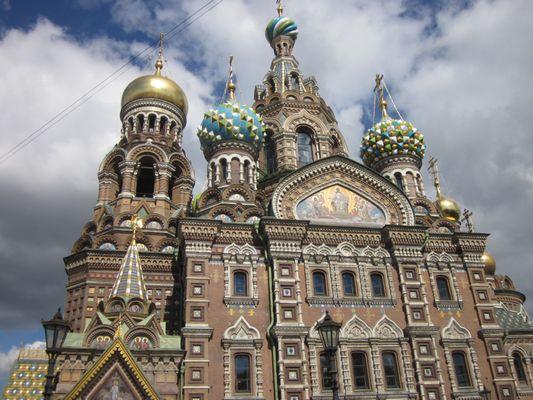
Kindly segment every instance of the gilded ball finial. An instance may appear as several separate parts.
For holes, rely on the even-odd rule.
[[[277,8],[278,16],[282,16],[283,14],[283,4],[282,6],[281,0],[277,0]]]
[[[496,262],[494,258],[489,252],[485,251],[482,256],[482,260],[485,264],[484,269],[486,275],[494,275],[496,271]]]
[[[155,63],[156,72],[155,73],[156,75],[160,75],[163,67],[163,46],[164,34],[160,32],[159,48],[158,53],[158,57]]]

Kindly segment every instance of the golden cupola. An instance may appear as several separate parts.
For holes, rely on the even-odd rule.
[[[452,222],[459,223],[461,216],[461,208],[457,202],[453,199],[449,197],[443,195],[441,190],[438,169],[438,162],[435,158],[431,158],[429,163],[429,167],[430,171],[433,176],[434,180],[434,184],[437,196],[436,205],[441,217]]]
[[[491,276],[495,274],[496,270],[496,262],[494,258],[489,252],[485,251],[482,256],[482,260],[484,264],[484,270],[486,275],[490,275]]]
[[[163,67],[162,49],[160,47],[159,56],[155,63],[155,73],[151,75],[142,76],[132,81],[126,88],[123,93],[121,103],[121,108],[132,102],[141,99],[156,99],[165,101],[171,103],[183,112],[184,116],[187,116],[188,106],[188,102],[185,94],[181,87],[174,81],[162,75],[161,71]]]

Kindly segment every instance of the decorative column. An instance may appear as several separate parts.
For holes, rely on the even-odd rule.
[[[121,191],[119,197],[127,197],[134,198],[134,188],[133,186],[135,173],[137,162],[132,160],[125,160],[119,164],[120,171],[123,177],[123,181]]]
[[[164,199],[169,200],[169,184],[171,176],[175,169],[171,164],[165,163],[158,163],[156,166],[157,178],[154,198],[159,199]]]

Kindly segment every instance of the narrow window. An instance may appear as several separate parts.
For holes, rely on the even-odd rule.
[[[368,389],[369,387],[368,369],[366,355],[364,352],[353,352],[352,355],[352,366],[354,378],[354,385],[355,389]]]
[[[515,370],[518,381],[522,383],[526,383],[527,381],[524,365],[523,360],[521,356],[518,352],[514,352],[512,356]]]
[[[322,381],[322,388],[323,390],[332,389],[332,381],[329,373],[330,367],[329,360],[327,354],[324,352],[320,354],[320,366]]]
[[[148,124],[149,132],[154,132],[156,124],[156,119],[157,119],[155,114],[150,114],[148,120]]]
[[[326,288],[326,281],[325,274],[322,272],[318,271],[313,273],[313,281],[314,295],[317,296],[326,296],[327,293]]]
[[[297,129],[298,137],[297,135],[298,158],[298,166],[302,167],[312,162],[313,162],[312,145],[312,131],[308,128],[304,127],[300,127]]]
[[[403,181],[401,173],[400,174],[399,172],[394,175],[395,176],[396,184],[400,190],[404,191]]]
[[[448,280],[447,278],[443,276],[439,276],[436,280],[439,296],[439,300],[450,300],[452,299],[450,290]]]
[[[228,164],[226,160],[227,159],[221,159],[220,162],[220,172],[221,176],[220,177],[220,181],[221,183],[225,183],[227,181],[228,173]]]
[[[276,171],[276,160],[275,145],[274,141],[271,136],[271,132],[267,132],[267,135],[265,143],[265,151],[267,171],[270,174]]]
[[[250,169],[251,169],[250,162],[247,160],[245,160],[243,167],[243,178],[245,183],[250,183],[250,176],[251,178]]]
[[[346,296],[355,296],[356,294],[355,279],[353,274],[349,272],[344,272],[342,275],[343,289],[345,297]]]
[[[137,132],[142,132],[144,129],[144,115],[140,114],[137,118]]]
[[[383,352],[382,356],[384,373],[385,379],[385,384],[386,388],[400,388],[398,369],[396,357],[396,353],[392,352]]]
[[[471,386],[471,382],[467,365],[466,357],[464,353],[460,351],[457,351],[452,353],[453,364],[457,381],[458,387],[467,387]]]
[[[239,393],[247,393],[251,392],[251,381],[250,360],[250,356],[246,354],[237,354],[235,357],[235,391]]]
[[[237,296],[246,296],[248,295],[247,286],[247,275],[246,273],[241,271],[236,271],[233,276],[234,290],[234,295]]]
[[[163,116],[160,120],[160,124],[159,129],[161,134],[166,134],[166,130],[168,122],[168,120],[167,118]]]
[[[371,276],[371,281],[373,297],[385,297],[385,291],[382,274],[376,273],[372,273]]]
[[[155,161],[150,157],[144,157],[140,159],[140,163],[137,180],[137,197],[153,197],[154,193],[155,177],[155,172],[154,167]]]

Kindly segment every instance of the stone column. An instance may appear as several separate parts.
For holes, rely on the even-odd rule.
[[[119,197],[126,197],[133,198],[135,194],[134,193],[134,181],[135,171],[137,166],[137,162],[132,160],[125,160],[119,164],[119,166],[123,179],[121,191]]]
[[[155,168],[156,172],[156,185],[154,189],[154,198],[159,199],[163,199],[170,200],[169,193],[169,185],[171,176],[175,169],[171,164],[165,163],[157,163]]]

